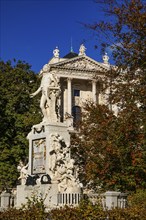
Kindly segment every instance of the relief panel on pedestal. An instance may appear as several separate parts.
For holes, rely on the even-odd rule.
[[[33,175],[38,174],[42,174],[46,173],[46,139],[44,138],[39,138],[41,139],[32,140],[32,173]]]

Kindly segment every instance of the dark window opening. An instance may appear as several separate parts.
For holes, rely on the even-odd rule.
[[[74,96],[80,96],[80,90],[75,89],[74,92]]]
[[[75,127],[78,126],[78,125],[81,120],[81,108],[78,106],[73,106],[72,111],[73,120],[73,124]]]

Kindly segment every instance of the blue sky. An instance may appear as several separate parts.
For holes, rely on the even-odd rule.
[[[0,0],[0,59],[5,61],[14,59],[25,61],[32,65],[32,70],[39,72],[43,65],[47,63],[53,57],[53,50],[58,45],[60,52],[60,58],[70,52],[71,44],[71,37],[74,52],[78,52],[80,44],[84,42],[87,49],[85,54],[98,61],[102,62],[102,56],[100,49],[101,39],[94,39],[92,32],[85,28],[81,23],[93,23],[104,18],[100,10],[94,0],[16,0]],[[100,47],[97,49],[93,48],[96,43]]]

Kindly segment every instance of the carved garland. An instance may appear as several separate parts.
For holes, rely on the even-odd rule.
[[[34,127],[34,131],[33,132],[34,134],[37,133],[45,132],[45,129],[44,124],[39,131],[38,129]]]

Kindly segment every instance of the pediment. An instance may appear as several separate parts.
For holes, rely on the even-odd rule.
[[[108,67],[103,64],[98,62],[94,60],[89,57],[85,56],[80,56],[70,59],[64,59],[66,60],[50,65],[53,67],[55,67],[59,69],[63,69],[83,71],[90,71],[95,72],[99,71],[103,72],[104,70],[104,72],[108,70]]]

